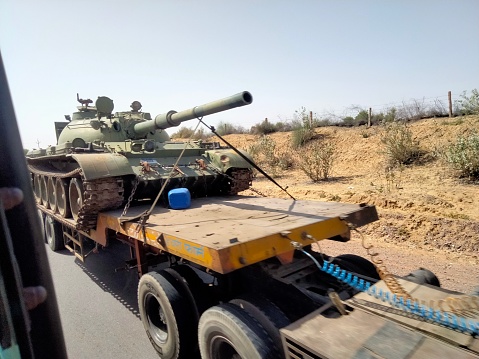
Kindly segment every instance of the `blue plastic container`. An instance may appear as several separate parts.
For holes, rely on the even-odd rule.
[[[189,190],[186,188],[176,188],[178,189],[173,189],[168,192],[168,199],[170,208],[175,209],[185,209],[190,207],[191,203],[191,196]]]

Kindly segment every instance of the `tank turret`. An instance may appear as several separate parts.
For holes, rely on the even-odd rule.
[[[130,106],[131,110],[113,113],[113,100],[104,96],[98,98],[92,107],[93,100],[76,98],[81,105],[71,116],[65,116],[67,122],[55,122],[57,144],[43,149],[32,150],[27,153],[27,159],[32,178],[32,182],[38,203],[67,218],[73,217],[79,229],[88,230],[95,227],[98,211],[114,208],[137,201],[153,200],[161,191],[164,198],[170,189],[187,188],[193,198],[216,195],[233,195],[250,187],[253,177],[251,164],[230,148],[221,147],[219,143],[210,143],[198,141],[184,143],[171,141],[165,129],[177,126],[184,122],[252,103],[252,95],[245,91],[232,96],[179,112],[170,111],[152,118],[149,113],[141,111],[143,105],[135,100]]]
[[[84,147],[88,143],[104,143],[131,140],[148,139],[163,142],[169,140],[169,135],[162,130],[180,125],[183,122],[238,107],[251,104],[253,99],[249,92],[245,91],[232,96],[179,112],[173,111],[158,115],[152,120],[150,113],[141,112],[141,105],[140,101],[134,101],[131,106],[132,111],[118,112],[112,114],[114,107],[113,102],[110,98],[102,96],[97,99],[94,107],[87,106],[92,100],[77,99],[82,104],[70,119],[70,123],[57,123],[57,132],[60,133],[57,145],[65,144],[69,142],[74,144],[74,147]],[[62,149],[57,148],[57,153]]]

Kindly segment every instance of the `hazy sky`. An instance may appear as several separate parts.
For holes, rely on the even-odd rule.
[[[295,111],[303,106],[319,114],[328,111],[341,114],[350,105],[378,108],[412,99],[435,98],[447,99],[447,91],[451,90],[455,99],[464,91],[479,88],[479,0],[352,1],[272,0],[241,1],[215,0],[146,0],[128,1],[0,0],[0,46],[25,148],[55,144],[54,121],[60,121],[77,109],[76,94],[94,100],[100,95],[114,99],[115,111],[128,110],[132,100],[142,101],[143,110],[154,115],[172,110],[180,111],[246,90],[252,93],[254,100],[252,105],[205,117],[207,123],[215,126],[220,120],[248,128],[266,118],[274,121],[291,119]],[[189,127],[197,125],[191,120]]]

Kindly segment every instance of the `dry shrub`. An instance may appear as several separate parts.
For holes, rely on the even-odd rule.
[[[335,146],[332,142],[325,140],[319,140],[310,143],[298,152],[299,156],[298,164],[300,168],[314,183],[322,180],[326,180],[330,177],[332,170],[336,152]]]
[[[273,177],[277,177],[281,176],[282,172],[292,167],[293,161],[291,151],[282,150],[278,149],[274,140],[270,136],[264,135],[255,143],[249,147],[248,152],[253,158],[255,162],[269,174]]]
[[[178,131],[172,134],[171,137],[173,139],[190,139],[190,138],[194,140],[206,140],[211,136],[204,132],[205,131],[203,127],[198,128],[195,133],[194,129],[186,127],[181,127]]]
[[[475,132],[467,136],[460,136],[455,143],[448,147],[445,154],[446,160],[454,170],[458,171],[459,177],[474,180],[479,180],[479,134]]]
[[[381,139],[384,149],[387,165],[389,167],[395,167],[401,165],[413,164],[417,159],[421,157],[423,153],[419,147],[419,143],[413,139],[413,135],[410,129],[406,125],[405,123],[395,122],[385,125],[385,129]]]
[[[314,139],[316,135],[314,130],[312,128],[305,126],[303,126],[295,129],[292,134],[292,145],[293,149],[299,149],[297,148],[303,147],[309,142]]]

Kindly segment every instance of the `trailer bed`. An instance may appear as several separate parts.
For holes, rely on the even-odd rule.
[[[202,198],[193,200],[190,209],[174,210],[161,207],[156,207],[150,216],[144,229],[135,221],[121,223],[122,210],[107,211],[100,213],[96,230],[92,230],[88,236],[100,244],[106,244],[106,233],[108,229],[138,240],[148,245],[181,257],[219,273],[226,273],[277,255],[285,261],[293,254],[292,240],[306,245],[314,243],[312,239],[305,238],[305,233],[319,240],[340,236],[344,240],[348,239],[351,226],[359,226],[378,220],[376,210],[373,206],[317,201],[280,199],[248,196],[236,196],[234,197]],[[144,205],[130,208],[127,217],[138,216],[150,207]]]

